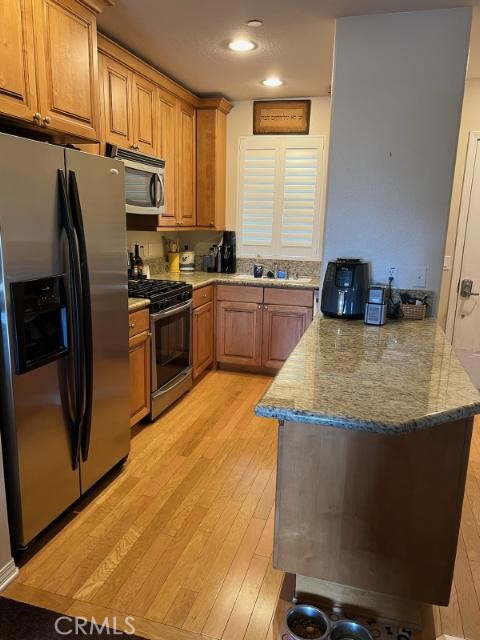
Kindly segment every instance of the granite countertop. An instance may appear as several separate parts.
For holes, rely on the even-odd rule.
[[[210,284],[225,283],[236,285],[249,286],[278,287],[288,289],[302,289],[315,290],[319,289],[320,283],[319,278],[290,280],[262,278],[254,279],[250,277],[242,278],[237,278],[238,274],[207,273],[199,271],[189,273],[184,273],[172,274],[167,272],[151,276],[151,279],[158,280],[165,280],[185,282],[192,285],[193,289],[197,289]],[[129,312],[139,310],[149,306],[151,300],[139,298],[128,298],[128,308]]]
[[[149,299],[141,298],[133,298],[129,297],[128,300],[128,311],[131,312],[140,310],[145,308],[149,306],[150,305],[150,301]]]
[[[209,273],[200,271],[196,271],[191,273],[180,273],[176,274],[168,273],[163,273],[152,276],[152,279],[178,281],[182,281],[192,285],[194,289],[211,284],[229,284],[245,286],[251,286],[274,287],[297,289],[305,289],[314,290],[319,289],[320,283],[319,278],[297,279],[286,279],[254,278],[247,276],[241,279],[238,274]]]
[[[329,319],[317,315],[256,408],[256,415],[278,419],[396,435],[467,417],[480,413],[480,393],[475,389],[445,336],[435,320],[415,321],[392,321],[381,327],[363,325],[363,321],[353,321]]]

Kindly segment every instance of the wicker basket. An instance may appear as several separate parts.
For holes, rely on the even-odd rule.
[[[423,304],[419,305],[407,304],[402,304],[401,306],[403,318],[409,320],[425,320],[427,305]]]

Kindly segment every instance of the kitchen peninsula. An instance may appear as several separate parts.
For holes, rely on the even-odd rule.
[[[383,327],[365,326],[362,321],[343,321],[316,317],[256,408],[256,415],[278,419],[279,433],[274,552],[274,566],[297,575],[297,593],[305,591],[301,585],[318,583],[321,595],[338,594],[338,586],[369,593],[374,592],[405,601],[446,605],[449,599],[464,492],[473,418],[480,410],[480,397],[434,319],[421,322],[392,321]]]

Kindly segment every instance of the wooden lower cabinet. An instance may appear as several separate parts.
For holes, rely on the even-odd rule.
[[[268,368],[280,368],[293,350],[312,320],[312,307],[302,307],[279,305],[264,305],[263,314],[262,366]]]
[[[214,303],[211,301],[198,307],[193,310],[193,379],[197,377],[208,367],[213,363],[215,355],[214,354]]]
[[[262,352],[262,304],[254,302],[244,302],[218,301],[217,306],[217,361],[221,363],[236,365],[261,366]]]
[[[144,328],[148,326],[148,309],[129,314],[130,329],[129,350],[130,372],[130,426],[133,426],[150,412],[151,366],[151,361],[150,332]],[[138,327],[139,332],[135,333]]]
[[[312,320],[313,314],[313,291],[307,290],[293,291],[279,288],[238,286],[222,284],[217,286],[217,322],[216,351],[218,363],[254,367],[265,369],[279,369],[291,353]]]

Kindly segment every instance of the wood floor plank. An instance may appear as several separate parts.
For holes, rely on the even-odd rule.
[[[265,521],[253,518],[250,523],[237,553],[230,567],[213,606],[202,630],[203,634],[217,638],[221,638],[227,624],[236,600],[241,588],[249,567],[261,534],[265,526]]]
[[[270,559],[260,556],[253,556],[246,575],[226,627],[222,637],[229,640],[242,640],[249,623],[256,602],[269,564]]]
[[[469,565],[463,534],[460,534],[454,576],[457,595],[464,634],[470,640],[480,640],[480,606],[473,580],[471,569]]]
[[[283,572],[274,569],[270,558],[264,578],[247,628],[244,636],[244,640],[262,640],[266,637],[279,595],[284,575]]]

